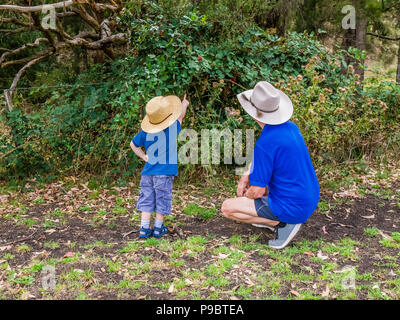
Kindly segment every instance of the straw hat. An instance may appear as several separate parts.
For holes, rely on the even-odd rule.
[[[180,99],[176,96],[168,96],[164,97],[160,96],[152,99],[147,103],[146,108],[146,115],[141,124],[141,129],[147,133],[156,133],[161,131],[167,128],[174,123],[178,119],[182,112],[182,103]]]
[[[281,124],[288,121],[291,117],[293,113],[293,105],[290,99],[286,94],[279,90],[269,83],[264,81],[258,83],[253,90],[249,90],[242,93],[237,96],[238,100],[244,109],[250,116],[259,121],[266,124],[275,125]]]

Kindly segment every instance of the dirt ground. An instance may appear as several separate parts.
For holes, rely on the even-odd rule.
[[[161,240],[151,239],[143,241],[137,238],[139,216],[135,209],[137,190],[136,185],[108,190],[92,190],[85,184],[71,187],[68,183],[51,184],[40,190],[3,196],[0,219],[0,298],[5,299],[400,299],[400,192],[400,184],[395,180],[389,184],[364,186],[362,196],[357,192],[348,194],[327,192],[322,194],[319,208],[304,225],[292,243],[282,251],[276,251],[268,247],[268,240],[275,236],[271,231],[229,221],[220,214],[220,204],[233,192],[218,192],[222,187],[217,184],[205,190],[200,185],[178,186],[174,192],[174,211],[167,223],[171,232]],[[56,286],[47,290],[43,289],[43,266],[54,265]],[[343,267],[354,267],[355,288],[343,288]]]

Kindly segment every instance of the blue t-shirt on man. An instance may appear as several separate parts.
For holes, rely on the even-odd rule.
[[[178,120],[174,124],[160,132],[152,134],[141,131],[131,140],[136,147],[144,147],[149,158],[141,173],[143,175],[178,175],[178,163],[177,140],[178,135],[181,129],[181,124]]]
[[[319,184],[317,178],[307,147],[298,127],[292,122],[289,121],[279,125],[265,125],[260,137],[255,145],[250,177],[250,185],[261,187],[268,187],[269,191],[268,199],[268,203],[271,210],[282,222],[293,224],[302,223],[306,221],[316,209],[319,199]]]

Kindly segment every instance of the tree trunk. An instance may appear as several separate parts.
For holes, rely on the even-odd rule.
[[[396,77],[396,81],[399,85],[400,83],[400,41],[399,43],[398,58],[397,72]]]
[[[348,29],[344,31],[343,46],[344,50],[348,51],[350,47],[355,47],[355,30],[351,29]],[[354,59],[353,59],[346,55],[345,60],[347,65],[350,65],[351,63],[355,63]],[[342,73],[346,74],[348,71],[348,69],[346,69],[342,68]]]
[[[80,59],[81,57],[80,48],[75,48],[73,49],[74,55],[74,60],[72,66],[75,74],[78,75],[80,74]]]
[[[357,19],[356,34],[356,46],[360,51],[364,51],[366,48],[366,37],[368,21],[366,16],[360,12]],[[365,70],[359,65],[360,63],[364,65],[364,60],[363,60],[356,64],[356,70],[355,68],[356,73],[360,75],[360,80],[362,81],[364,80]]]
[[[84,69],[86,72],[89,68],[88,58],[87,49],[85,48],[83,48],[83,61]]]

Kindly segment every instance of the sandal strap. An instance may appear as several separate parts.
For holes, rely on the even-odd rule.
[[[142,227],[139,231],[139,234],[142,235],[151,235],[153,232],[153,230],[149,228],[150,229],[146,229]]]
[[[164,225],[162,225],[161,228],[158,228],[154,227],[154,233],[160,234],[164,234],[164,233],[168,232],[168,228]]]

